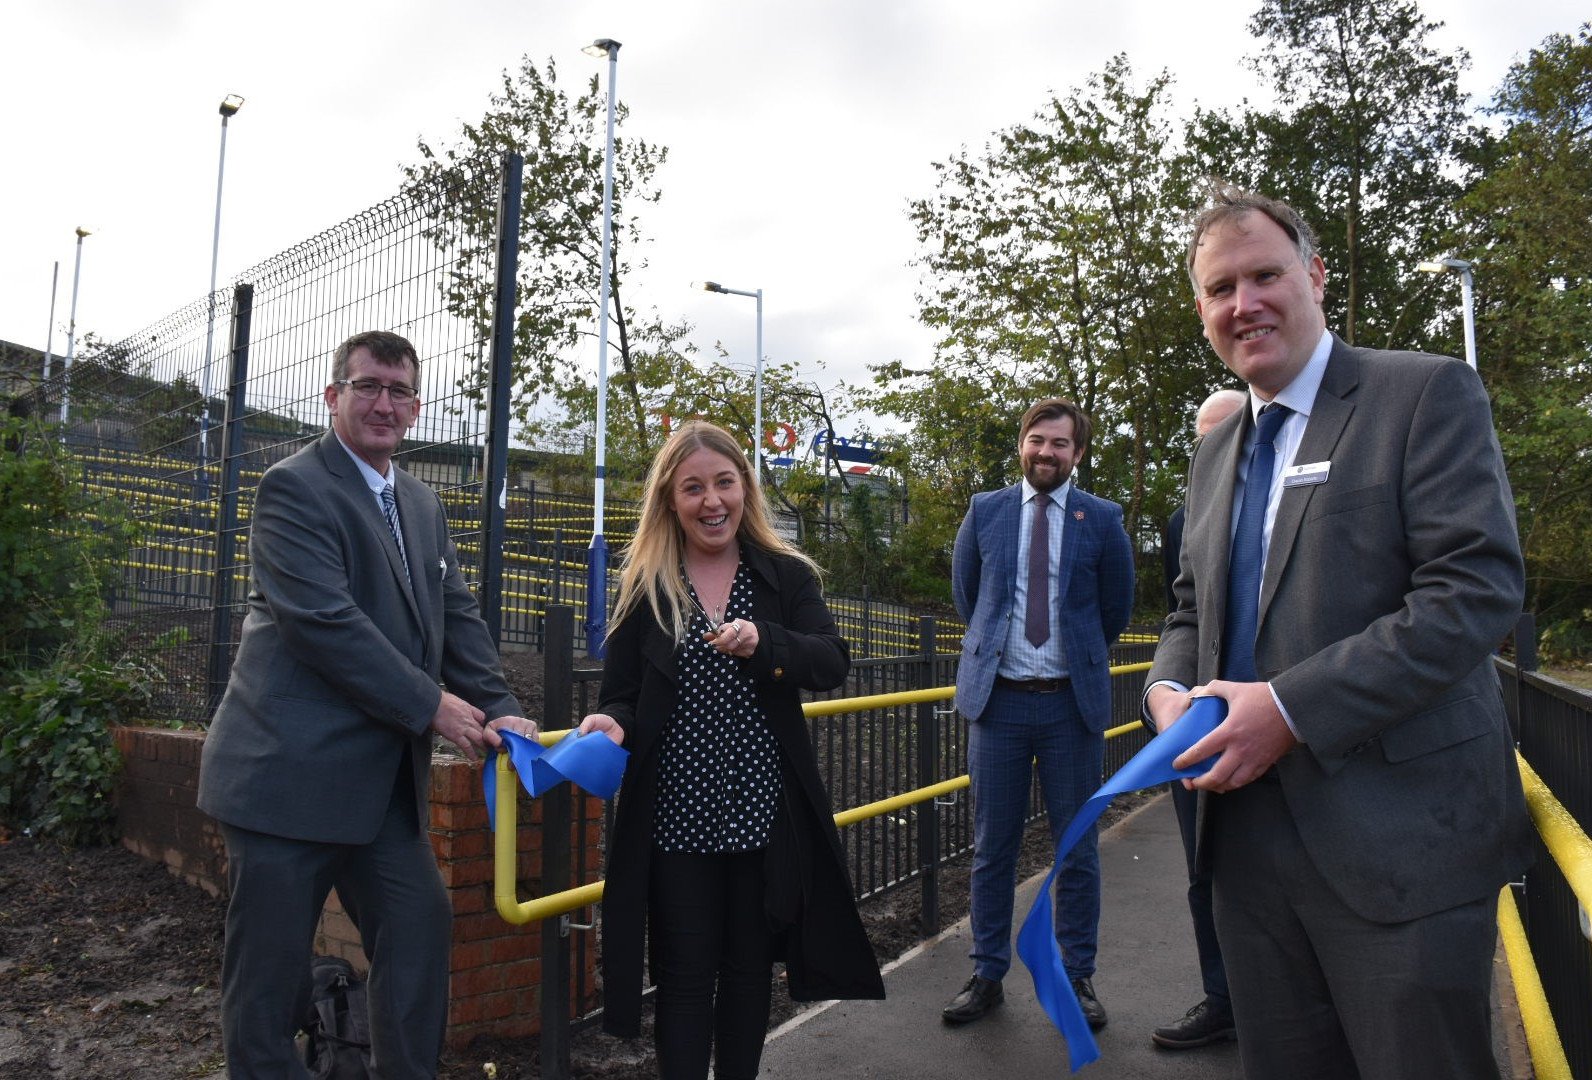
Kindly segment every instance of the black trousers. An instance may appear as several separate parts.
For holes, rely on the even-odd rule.
[[[666,853],[654,850],[649,891],[649,928],[656,985],[655,1039],[660,1080],[702,1080],[707,1077],[711,1049],[717,1080],[749,1080],[757,1075],[770,1012],[771,980],[775,943],[765,912],[765,851],[723,854]]]

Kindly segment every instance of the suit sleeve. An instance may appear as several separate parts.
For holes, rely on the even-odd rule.
[[[501,717],[523,715],[521,703],[514,697],[503,676],[498,651],[480,614],[478,602],[460,573],[456,548],[447,530],[446,517],[439,497],[432,491],[435,502],[438,545],[446,565],[442,586],[444,625],[441,676],[447,689],[483,711],[488,721]]]
[[[1426,709],[1483,661],[1508,633],[1523,601],[1524,577],[1510,494],[1485,392],[1474,371],[1455,361],[1433,366],[1415,402],[1404,444],[1405,459],[1397,483],[1397,504],[1403,516],[1404,552],[1389,552],[1387,558],[1404,560],[1410,569],[1400,597],[1382,597],[1386,607],[1358,632],[1342,637],[1274,677],[1271,684],[1309,746],[1319,756],[1343,755],[1396,721]]]
[[[1183,539],[1197,494],[1192,480],[1198,455],[1211,443],[1204,439],[1195,441],[1190,453],[1188,476],[1185,486],[1186,497],[1178,535],[1179,542],[1178,571],[1169,584],[1172,601],[1171,610],[1165,620],[1154,656],[1152,669],[1146,676],[1146,688],[1162,681],[1172,681],[1184,687],[1192,687],[1198,683],[1198,615],[1195,583],[1183,558]]]
[[[1114,643],[1128,624],[1131,617],[1134,597],[1135,575],[1132,545],[1123,525],[1123,513],[1120,506],[1112,504],[1111,526],[1103,548],[1099,572],[1101,630],[1107,645]]]
[[[978,539],[976,518],[978,499],[976,494],[959,528],[953,550],[952,577],[953,603],[962,620],[970,625],[977,605],[980,579],[982,570],[982,558]]]
[[[407,657],[358,605],[350,587],[348,564],[352,553],[347,541],[348,523],[339,519],[326,494],[305,481],[299,470],[276,467],[266,472],[257,491],[250,536],[251,569],[255,586],[269,611],[280,642],[294,661],[309,670],[365,714],[418,734],[428,729],[442,694],[437,682]]]

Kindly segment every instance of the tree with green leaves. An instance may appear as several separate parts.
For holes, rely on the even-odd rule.
[[[1454,201],[1461,191],[1458,153],[1469,136],[1468,117],[1457,77],[1470,63],[1464,50],[1444,54],[1430,40],[1442,24],[1426,20],[1415,0],[1265,0],[1248,25],[1263,51],[1248,62],[1276,94],[1276,110],[1199,111],[1189,127],[1187,141],[1204,170],[1287,201],[1317,230],[1328,272],[1326,309],[1329,326],[1350,343],[1387,348],[1429,348],[1436,300],[1412,270],[1454,226]]]
[[[1461,220],[1452,251],[1475,264],[1478,365],[1494,399],[1497,425],[1516,498],[1519,527],[1528,570],[1527,609],[1538,614],[1545,651],[1566,655],[1592,652],[1592,451],[1592,24],[1584,24],[1576,35],[1555,34],[1510,68],[1489,109],[1504,126],[1479,144],[1474,165],[1478,180],[1459,202]],[[1460,335],[1456,290],[1444,281],[1438,290],[1453,315],[1441,327],[1455,349]]]
[[[515,151],[524,157],[517,310],[514,323],[515,413],[532,442],[558,425],[539,418],[544,404],[561,417],[590,382],[567,358],[583,339],[596,337],[600,304],[602,198],[607,104],[595,73],[576,97],[561,88],[552,59],[541,68],[527,56],[516,73],[504,72],[501,87],[480,122],[465,124],[456,142],[442,147],[419,141],[420,162],[405,168],[405,193],[421,205],[439,208],[433,242],[456,255],[459,268],[445,287],[448,309],[474,326],[482,342],[489,340],[498,209],[498,161]],[[610,272],[609,337],[617,363],[614,384],[622,394],[609,414],[609,436],[617,450],[629,447],[645,454],[654,440],[636,371],[643,356],[674,354],[684,330],[654,312],[640,313],[627,301],[631,274],[645,266],[641,211],[661,198],[656,176],[668,157],[668,148],[620,134],[630,109],[616,102],[612,238]],[[484,361],[465,374],[461,389],[479,399],[484,393]]]
[[[893,463],[908,479],[916,529],[934,528],[948,543],[972,492],[1011,482],[1020,414],[1031,401],[1054,394],[1073,400],[1097,421],[1093,446],[1080,478],[1090,489],[1125,504],[1130,531],[1162,521],[1179,499],[1188,417],[1205,394],[1228,381],[1218,362],[1203,348],[1182,270],[1183,223],[1193,200],[1193,174],[1177,149],[1166,73],[1136,88],[1127,57],[1118,56],[1076,91],[1051,99],[1032,121],[998,132],[980,154],[965,151],[936,165],[936,191],[909,206],[923,254],[919,317],[939,334],[933,366],[924,371],[898,363],[875,368],[875,389],[860,396],[866,406],[911,424]]]

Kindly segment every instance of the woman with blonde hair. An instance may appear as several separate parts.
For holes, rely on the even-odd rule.
[[[604,1029],[619,1036],[639,1034],[644,932],[656,996],[655,1037],[659,1075],[666,1080],[706,1078],[711,1054],[720,1080],[756,1077],[770,1009],[772,963],[783,958],[792,999],[881,998],[882,981],[858,914],[799,698],[802,690],[833,690],[849,671],[849,652],[821,595],[815,564],[776,535],[749,465],[731,434],[709,423],[686,423],[665,443],[649,470],[640,523],[624,559],[598,710],[582,720],[581,732],[601,731],[631,750],[610,841],[603,913]]]

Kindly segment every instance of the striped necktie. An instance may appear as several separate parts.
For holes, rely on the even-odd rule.
[[[407,576],[411,576],[397,510],[395,494],[393,487],[390,483],[384,486],[380,493],[380,499],[386,520],[397,545]]]

